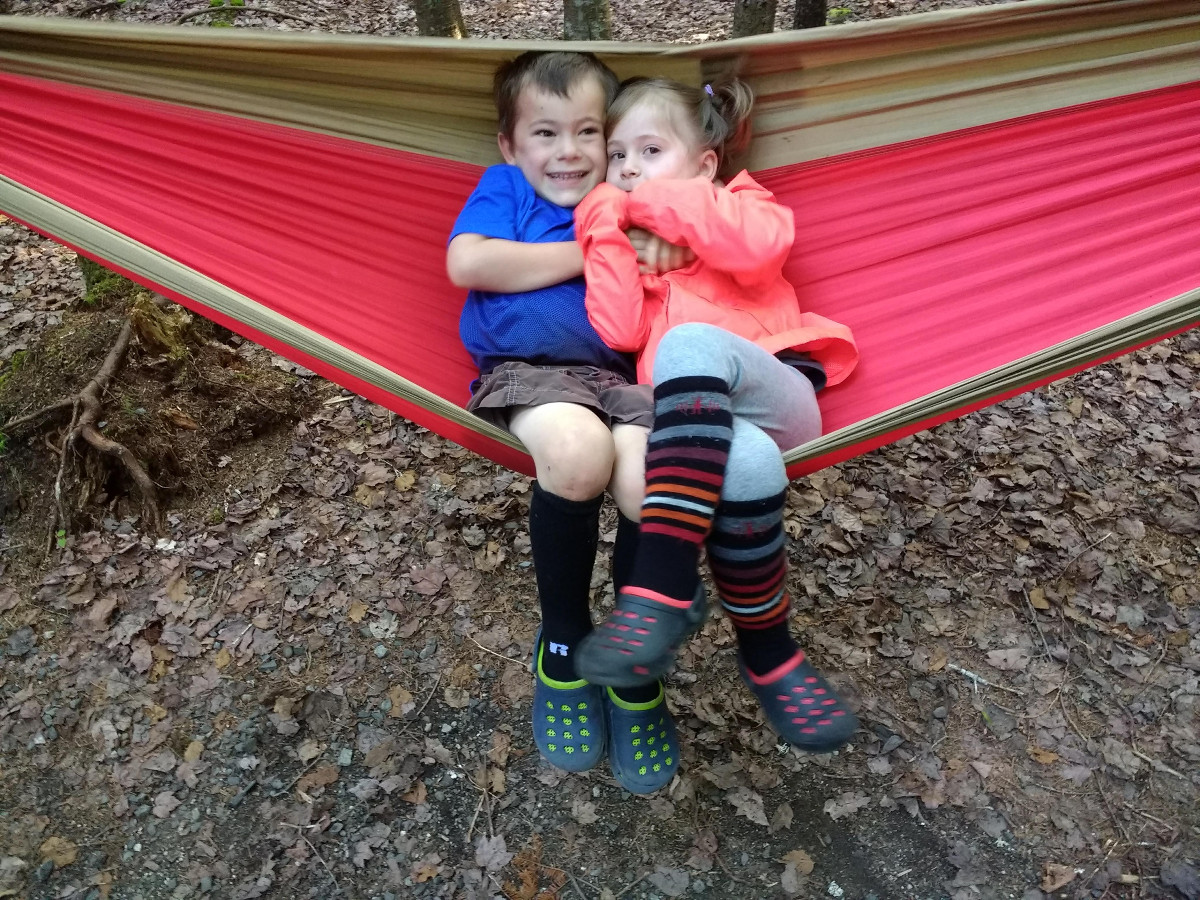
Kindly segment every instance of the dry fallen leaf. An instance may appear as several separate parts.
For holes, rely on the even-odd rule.
[[[1076,877],[1076,870],[1072,867],[1046,862],[1043,867],[1043,875],[1040,885],[1041,890],[1046,893],[1052,893],[1062,888]]]
[[[185,749],[183,756],[185,762],[193,762],[200,758],[206,746],[200,741],[192,740]]]
[[[1043,765],[1049,765],[1059,760],[1059,755],[1049,750],[1040,747],[1030,746],[1027,751],[1031,757],[1037,762]]]
[[[57,868],[61,868],[70,865],[76,860],[78,852],[75,844],[68,839],[52,836],[44,841],[39,848],[39,852],[43,860],[52,860]]]
[[[346,616],[354,623],[358,623],[362,621],[369,609],[368,605],[359,600],[354,600],[351,604]]]
[[[802,849],[792,850],[782,858],[781,862],[795,866],[800,873],[806,875],[812,872],[815,864],[810,855]]]

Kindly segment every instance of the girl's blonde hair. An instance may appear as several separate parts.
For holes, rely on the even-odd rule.
[[[714,82],[700,89],[667,78],[638,78],[624,80],[608,110],[607,127],[609,133],[632,108],[643,102],[659,103],[682,135],[695,139],[702,149],[715,151],[718,161],[718,178],[727,178],[734,173],[738,160],[748,146],[751,135],[751,117],[754,101],[753,92],[747,84],[735,78]]]

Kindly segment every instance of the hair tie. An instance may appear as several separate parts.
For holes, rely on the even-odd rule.
[[[713,97],[714,93],[711,84],[706,83],[704,86],[704,90],[709,97]]]

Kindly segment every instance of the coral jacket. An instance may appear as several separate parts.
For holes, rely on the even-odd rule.
[[[613,349],[638,353],[638,380],[650,384],[656,347],[669,328],[688,322],[711,323],[757,343],[773,354],[788,348],[806,352],[824,365],[829,386],[844,380],[857,363],[858,353],[849,328],[816,314],[801,312],[794,288],[782,277],[782,267],[791,250],[795,231],[793,213],[744,171],[723,187],[701,177],[685,180],[661,179],[640,183],[631,193],[601,183],[576,208],[576,237],[584,250],[587,312],[594,328]],[[623,231],[636,225],[670,242],[690,248],[697,257],[693,263],[660,276],[639,274],[637,255]]]

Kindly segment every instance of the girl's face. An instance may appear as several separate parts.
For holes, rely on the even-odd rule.
[[[629,110],[613,129],[607,143],[608,159],[607,182],[629,192],[641,182],[659,178],[690,178],[701,176],[711,179],[716,175],[717,157],[713,150],[702,148],[694,138],[681,135],[664,108],[658,103],[641,102]]]

